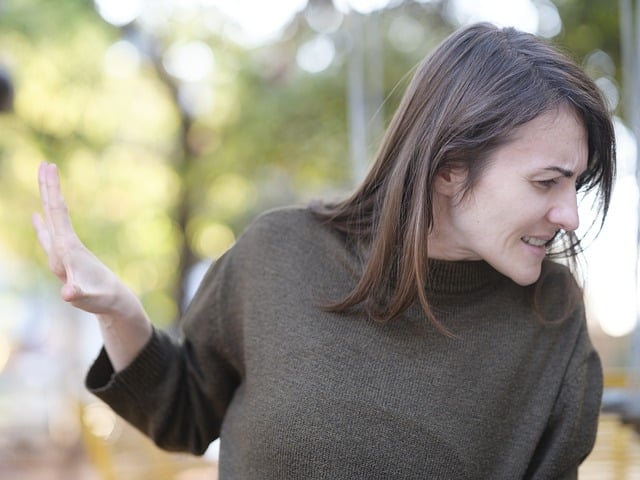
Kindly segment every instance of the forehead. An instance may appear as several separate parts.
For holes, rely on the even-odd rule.
[[[565,106],[545,112],[534,119],[516,128],[512,133],[508,142],[495,152],[494,161],[502,161],[511,163],[513,167],[532,168],[546,168],[551,166],[560,168],[580,174],[587,169],[588,151],[587,132],[583,122],[573,110]]]

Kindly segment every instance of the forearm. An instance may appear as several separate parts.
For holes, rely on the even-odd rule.
[[[117,303],[109,314],[97,314],[106,352],[116,373],[127,367],[140,352],[150,339],[152,332],[152,326],[139,300],[131,291],[127,291],[118,297]]]
[[[112,271],[84,246],[73,229],[66,204],[62,195],[59,178],[56,166],[52,164],[42,163],[38,171],[38,179],[43,208],[43,215],[34,214],[33,222],[39,241],[47,255],[50,269],[63,284],[61,291],[61,298],[75,307],[94,314],[98,317],[107,353],[116,372],[124,369],[140,352],[149,340],[152,332],[151,324],[140,302],[133,292],[122,283]]]

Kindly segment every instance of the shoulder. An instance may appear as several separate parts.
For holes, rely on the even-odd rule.
[[[582,290],[574,274],[568,266],[549,259],[545,259],[542,264],[541,273],[538,283],[544,287],[551,287],[553,291],[563,290],[567,293],[582,295]]]
[[[271,209],[263,212],[256,217],[249,225],[247,229],[249,231],[253,230],[264,231],[274,230],[278,231],[305,228],[312,228],[319,225],[312,212],[305,205],[294,205]]]
[[[535,286],[534,293],[534,302],[543,317],[552,323],[557,322],[561,323],[572,318],[579,324],[584,323],[584,308],[583,291],[570,268],[560,263],[550,260],[545,260],[542,265],[541,275]]]
[[[237,286],[247,287],[269,275],[281,273],[286,266],[299,261],[301,248],[306,243],[302,236],[313,237],[313,234],[301,233],[307,230],[316,229],[312,215],[304,206],[291,206],[264,211],[252,219],[238,236],[233,244],[222,256],[215,260],[203,280],[204,284],[214,286],[222,292],[217,296],[229,296],[237,290]]]
[[[273,255],[283,257],[314,254],[320,255],[324,252],[341,250],[345,248],[344,238],[334,229],[322,221],[306,206],[288,206],[269,210],[262,213],[255,218],[238,238],[235,246],[235,250],[240,250],[245,254]]]
[[[257,242],[263,246],[273,243],[285,243],[289,244],[297,239],[308,238],[313,238],[323,234],[326,229],[306,206],[288,206],[268,210],[260,214],[247,226],[238,239],[238,243],[247,243],[251,244]]]

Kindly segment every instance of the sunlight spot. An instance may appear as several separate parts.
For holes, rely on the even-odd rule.
[[[166,71],[174,77],[186,82],[197,82],[205,79],[212,73],[215,61],[213,53],[208,45],[200,41],[191,41],[187,42],[177,42],[171,45],[164,55],[163,61],[163,65]]]
[[[82,417],[84,423],[92,434],[98,437],[105,439],[109,438],[115,429],[116,421],[116,416],[107,406],[96,402],[97,403],[92,403],[84,407]]]
[[[639,197],[635,174],[636,143],[632,134],[617,118],[615,122],[618,159],[618,174],[607,219],[601,232],[593,242],[587,241],[584,256],[586,260],[586,277],[585,294],[589,315],[607,335],[617,337],[629,334],[635,328],[637,321],[637,301],[638,295],[636,277],[636,233],[638,225],[637,207]],[[585,209],[580,211],[582,231],[593,222],[595,212],[589,209],[590,202],[585,202]]]
[[[95,5],[98,12],[105,21],[115,26],[123,26],[128,24],[135,20],[140,14],[142,9],[141,0],[95,0]]]
[[[337,31],[341,25],[344,17],[342,13],[335,8],[331,3],[312,3],[304,10],[304,15],[307,22],[312,29],[319,33],[329,34]]]
[[[617,108],[619,101],[619,93],[618,88],[611,78],[607,77],[600,77],[594,81],[599,88],[606,100],[609,111],[613,111]]]
[[[273,40],[278,37],[296,13],[304,9],[307,4],[307,0],[279,0],[275,2],[248,0],[209,0],[209,4],[214,5],[231,20],[232,24],[225,25],[225,34],[235,42],[246,47],[254,47]]]
[[[601,75],[614,76],[615,74],[615,63],[609,54],[601,50],[594,50],[585,59],[585,68],[596,77]]]
[[[455,0],[447,5],[447,15],[451,17],[457,24],[464,25],[484,21],[491,22],[501,27],[508,26],[512,26],[523,31],[533,33],[537,32],[539,23],[539,12],[535,5],[529,0],[511,0],[507,2],[500,0],[486,0],[479,2],[476,0]]]
[[[337,9],[344,13],[347,13],[352,10],[362,14],[369,14],[379,10],[381,10],[389,6],[393,3],[398,3],[397,1],[389,0],[335,0],[333,2]]]
[[[335,48],[332,39],[325,35],[318,35],[313,39],[302,44],[298,49],[296,56],[297,63],[301,69],[311,73],[318,73],[328,68],[331,64],[335,56]]]
[[[538,33],[539,35],[546,38],[551,38],[559,34],[562,29],[562,21],[559,13],[555,5],[550,1],[541,1],[536,4],[539,16]]]

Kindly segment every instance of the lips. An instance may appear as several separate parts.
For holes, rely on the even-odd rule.
[[[522,241],[527,244],[536,247],[542,247],[546,245],[551,239],[552,238],[546,237],[547,238],[537,237],[525,236],[521,238]]]

